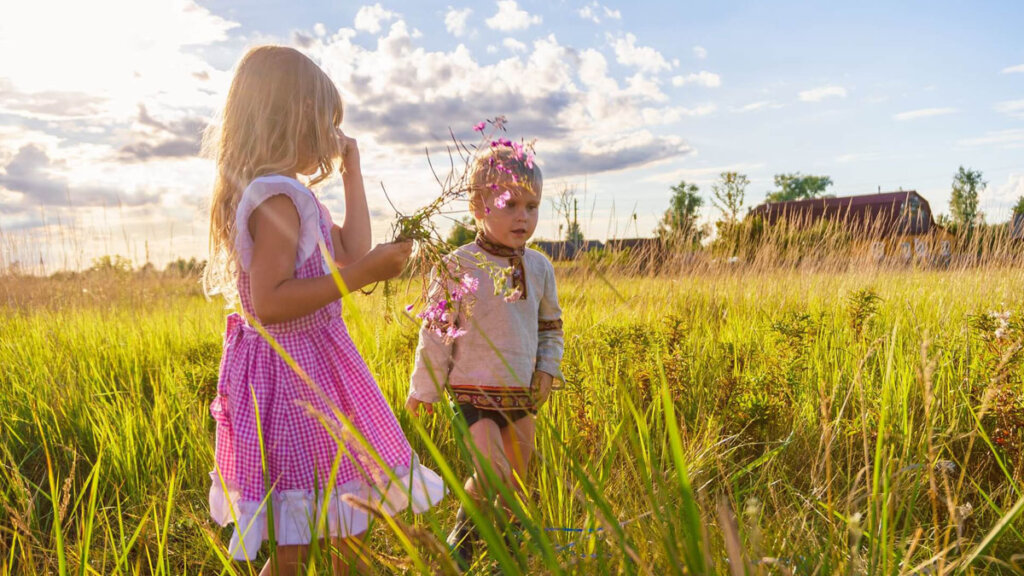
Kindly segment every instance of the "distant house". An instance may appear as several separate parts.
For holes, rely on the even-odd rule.
[[[952,235],[935,223],[929,204],[920,194],[912,190],[845,197],[819,198],[782,202],[770,202],[759,205],[751,212],[751,216],[761,217],[769,227],[785,222],[787,226],[800,228],[826,221],[842,226],[852,233],[858,245],[858,252],[876,261],[894,259],[906,262],[914,260],[945,261],[951,256]]]
[[[656,254],[663,250],[663,243],[658,237],[641,237],[636,238],[609,239],[605,244],[605,250],[616,252],[620,252],[628,250],[634,255],[645,254]]]
[[[572,260],[584,253],[593,250],[602,250],[604,246],[602,242],[591,240],[585,240],[580,242],[538,240],[531,242],[531,247],[547,254],[549,258],[556,261],[565,260]]]
[[[1024,213],[1018,213],[1013,215],[1011,222],[1010,238],[1016,240],[1024,240]]]

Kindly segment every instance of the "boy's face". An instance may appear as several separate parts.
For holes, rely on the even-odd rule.
[[[528,190],[514,190],[502,209],[494,203],[500,192],[491,192],[485,202],[485,207],[474,208],[474,214],[483,232],[490,240],[512,248],[523,248],[533,234],[538,224],[541,193],[535,194]]]

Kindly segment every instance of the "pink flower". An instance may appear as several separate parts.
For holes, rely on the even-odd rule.
[[[504,125],[508,122],[504,115],[500,115],[493,119],[493,123],[497,129],[504,129]]]
[[[533,169],[534,160],[534,156],[532,153],[528,153],[526,159],[526,165],[529,169]]]
[[[414,305],[412,304],[410,304],[405,307],[405,311],[408,312],[412,312],[413,308],[414,310]]]
[[[521,297],[521,291],[517,288],[504,298],[506,303],[512,303],[518,301]]]
[[[446,330],[445,337],[449,339],[456,339],[466,334],[466,329],[458,328],[454,326],[451,326]]]
[[[466,293],[474,293],[477,291],[479,284],[479,280],[467,273],[463,277],[461,284]]]
[[[514,153],[517,158],[523,158],[524,148],[521,143],[513,142],[512,141],[511,145],[513,149]]]
[[[511,193],[507,190],[494,198],[494,204],[497,208],[501,209],[505,208],[507,203],[511,198]]]
[[[474,130],[482,133],[486,127],[486,123],[484,122],[480,122],[474,126]]]

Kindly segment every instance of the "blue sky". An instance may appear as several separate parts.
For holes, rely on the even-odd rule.
[[[413,210],[436,193],[422,149],[440,150],[449,125],[462,136],[483,116],[507,115],[512,137],[535,138],[549,197],[568,186],[580,196],[584,229],[589,237],[649,235],[668,202],[670,185],[686,180],[697,183],[706,199],[719,172],[735,169],[750,176],[747,205],[756,205],[771,188],[773,174],[796,171],[833,177],[832,194],[848,195],[903,188],[921,191],[937,213],[947,211],[951,177],[960,164],[982,171],[989,185],[980,202],[990,222],[1005,220],[1024,187],[1024,44],[1019,32],[1024,6],[1018,2],[546,2],[502,0],[483,2],[304,2],[299,8],[275,1],[103,0],[86,6],[60,1],[0,7],[0,51],[22,57],[0,59],[0,223],[5,259],[34,259],[38,250],[51,267],[77,267],[99,253],[122,253],[138,261],[204,254],[205,200],[212,177],[211,164],[198,156],[198,135],[222,102],[233,66],[248,47],[263,43],[289,44],[305,50],[336,80],[347,102],[345,129],[360,141],[377,242],[384,240],[392,214],[380,190],[382,183],[400,209]],[[555,237],[558,222],[549,206],[538,230],[538,237]],[[336,184],[322,191],[333,211],[344,211]],[[716,217],[708,200],[705,219]]]

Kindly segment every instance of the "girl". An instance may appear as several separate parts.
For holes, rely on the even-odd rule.
[[[554,378],[561,379],[560,365],[563,349],[563,335],[553,267],[543,254],[524,248],[537,226],[542,192],[542,177],[539,167],[517,146],[505,140],[491,153],[478,157],[471,178],[470,206],[476,220],[478,232],[476,240],[452,253],[470,277],[467,282],[478,287],[471,318],[464,306],[456,310],[458,330],[467,331],[455,340],[441,335],[427,322],[423,322],[406,408],[415,415],[422,406],[430,413],[432,404],[440,400],[445,387],[465,419],[475,451],[484,460],[475,462],[476,473],[466,481],[466,491],[476,499],[483,498],[481,467],[485,461],[511,489],[520,488],[513,478],[524,479],[534,449],[535,413],[548,399]],[[472,558],[471,528],[461,507],[448,542],[466,563]],[[494,290],[493,270],[510,269],[506,285]]]
[[[340,293],[325,260],[333,258],[349,291],[398,274],[410,256],[410,243],[384,244],[370,250],[371,233],[357,144],[341,132],[342,102],[333,82],[309,59],[291,48],[268,46],[252,49],[239,63],[227,98],[215,154],[218,173],[211,204],[211,260],[204,277],[209,292],[224,292],[242,312],[228,316],[218,390],[210,410],[216,422],[216,460],[210,493],[211,516],[220,524],[236,523],[228,550],[235,559],[253,560],[263,540],[273,536],[279,575],[297,573],[313,539],[332,537],[336,570],[359,564],[351,554],[368,525],[368,514],[342,499],[349,494],[380,504],[392,514],[410,504],[419,513],[440,500],[444,490],[440,477],[420,465],[351,339],[341,316]],[[327,210],[296,176],[310,176],[310,187],[330,177],[340,159],[346,212],[342,226],[334,225]],[[261,574],[275,570],[268,561]]]

